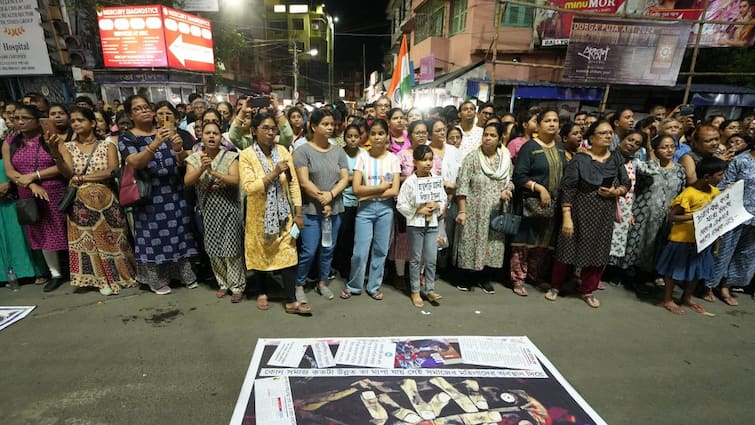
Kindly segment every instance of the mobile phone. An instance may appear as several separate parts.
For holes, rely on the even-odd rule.
[[[172,114],[165,114],[167,115],[163,115],[163,121],[162,125],[165,127],[169,128],[171,131],[175,131],[175,116]]]
[[[248,101],[247,106],[252,107],[260,108],[263,107],[268,107],[270,104],[270,97],[268,96],[262,96],[260,97],[256,97],[252,98],[250,104]]]
[[[604,178],[602,183],[601,186],[601,187],[610,188],[612,187],[615,179],[615,177],[606,177],[608,178]]]
[[[57,133],[56,128],[53,119],[49,118],[40,118],[40,124],[44,135],[48,133],[53,134]]]
[[[299,235],[300,235],[300,231],[297,224],[295,223],[294,222],[291,228],[290,233],[290,234],[293,239],[298,239]]]
[[[690,104],[685,104],[680,107],[680,115],[693,115],[694,113],[694,106]]]

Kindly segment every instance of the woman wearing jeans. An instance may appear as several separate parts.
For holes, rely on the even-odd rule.
[[[301,248],[299,252],[296,285],[297,300],[302,303],[308,303],[303,288],[312,264],[317,256],[318,246],[322,245],[319,256],[319,269],[320,279],[316,291],[327,299],[333,299],[334,295],[327,285],[341,219],[344,208],[341,194],[348,184],[349,175],[348,160],[344,151],[337,146],[329,143],[328,139],[333,131],[334,122],[332,112],[317,108],[311,114],[308,125],[313,136],[312,140],[295,149],[293,156],[297,175],[303,194],[304,227],[301,233]],[[322,243],[322,226],[328,219],[331,224],[331,243]]]
[[[364,282],[367,260],[371,250],[370,271],[366,292],[374,299],[382,301],[383,295],[380,290],[389,243],[393,214],[393,197],[398,196],[400,168],[398,159],[387,151],[388,135],[388,125],[383,119],[377,119],[369,128],[369,138],[372,147],[368,154],[361,154],[354,169],[353,189],[360,202],[357,213],[355,228],[354,250],[352,258],[350,277],[345,290],[341,292],[341,298],[346,299],[361,293]]]

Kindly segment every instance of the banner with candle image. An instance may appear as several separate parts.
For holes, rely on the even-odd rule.
[[[527,337],[463,337],[411,337],[259,340],[230,423],[236,425],[403,424],[421,423],[439,425],[463,424],[467,425],[501,423],[527,425],[606,424],[603,420],[568,383]]]

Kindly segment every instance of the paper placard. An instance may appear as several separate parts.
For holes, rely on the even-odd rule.
[[[700,252],[716,241],[719,237],[743,223],[749,221],[753,216],[743,207],[744,185],[744,181],[740,180],[735,183],[710,202],[708,205],[693,214],[697,251]]]

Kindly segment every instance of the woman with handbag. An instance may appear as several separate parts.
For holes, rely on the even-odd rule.
[[[183,149],[183,141],[173,129],[167,126],[156,128],[154,112],[147,99],[139,95],[132,95],[124,101],[124,110],[131,118],[133,128],[119,136],[119,150],[124,163],[123,180],[132,172],[139,175],[138,180],[149,187],[149,195],[138,199],[134,196],[124,197],[127,193],[123,188],[131,182],[121,181],[120,201],[122,205],[133,205],[135,254],[137,265],[137,280],[159,295],[169,294],[171,290],[169,283],[171,279],[178,279],[189,289],[198,287],[189,259],[197,255],[196,243],[191,227],[191,221],[183,187],[183,164],[188,152]]]
[[[56,163],[44,139],[39,121],[41,114],[38,108],[32,105],[19,106],[15,113],[17,134],[7,140],[3,145],[3,161],[6,174],[17,186],[19,199],[16,204],[19,221],[24,227],[31,249],[42,250],[51,278],[42,289],[47,293],[56,289],[64,282],[59,259],[59,251],[68,250],[68,241],[66,235],[66,217],[56,209],[63,197],[66,187],[65,181],[61,177]]]
[[[18,198],[17,186],[9,180],[5,172],[5,168],[0,165],[0,282],[7,282],[14,290],[19,279],[46,275],[47,271],[41,252],[31,250],[22,226],[18,221],[15,202]],[[40,277],[40,282],[46,282],[46,278]],[[0,155],[0,161],[4,157]]]
[[[458,175],[456,195],[458,210],[452,257],[456,266],[470,273],[469,280],[481,286],[484,292],[491,294],[496,293],[491,283],[492,273],[491,268],[502,268],[504,259],[505,235],[490,229],[491,213],[497,210],[502,202],[509,202],[513,196],[514,185],[511,181],[512,165],[510,153],[501,143],[504,135],[503,126],[499,123],[490,123],[484,127],[481,145],[466,156]],[[464,291],[470,291],[470,282],[457,282],[457,289]]]
[[[129,241],[126,217],[112,188],[112,172],[118,168],[117,150],[112,144],[96,139],[94,131],[96,119],[91,109],[77,108],[70,113],[71,127],[76,136],[75,141],[63,143],[59,134],[50,135],[48,143],[61,174],[70,180],[66,194],[58,209],[68,213],[68,232],[71,285],[75,287],[96,287],[102,295],[118,294],[121,288],[137,286],[134,255]]]
[[[311,315],[312,310],[310,306],[297,301],[295,288],[298,259],[296,245],[296,239],[304,224],[301,194],[293,160],[286,147],[274,143],[277,129],[274,117],[266,113],[261,113],[254,116],[252,126],[255,135],[253,144],[241,152],[239,162],[239,171],[242,190],[246,197],[245,238],[245,250],[246,268],[255,272],[252,290],[256,298],[257,309],[269,310],[266,281],[271,272],[280,271],[286,293],[285,311],[292,314]]]
[[[556,251],[556,261],[553,268],[551,283],[552,287],[544,296],[550,301],[556,301],[563,282],[572,274],[573,267],[581,267],[580,282],[580,290],[582,298],[590,307],[597,308],[601,304],[593,294],[598,288],[603,269],[609,261],[613,224],[617,217],[616,198],[625,195],[631,186],[621,153],[609,151],[614,133],[610,123],[605,119],[594,122],[588,129],[586,135],[590,142],[590,148],[578,152],[567,166],[561,185],[561,197],[562,223]]]
[[[243,217],[238,191],[239,177],[237,152],[221,148],[222,136],[219,124],[212,122],[203,122],[200,135],[203,149],[194,153],[187,158],[187,169],[184,181],[187,186],[195,186],[197,198],[198,211],[201,215],[203,227],[200,231],[204,237],[204,247],[208,255],[212,269],[220,289],[215,295],[219,298],[225,297],[230,289],[232,303],[237,303],[242,300],[246,283],[243,256]]]
[[[512,250],[510,272],[513,292],[520,296],[527,296],[528,292],[524,285],[527,279],[533,284],[543,287],[547,285],[556,238],[557,215],[554,213],[562,178],[567,162],[563,145],[555,140],[559,130],[559,113],[553,109],[545,109],[536,116],[537,136],[526,142],[519,151],[513,179],[516,186],[515,203],[521,206],[522,221],[518,231],[511,241]]]

